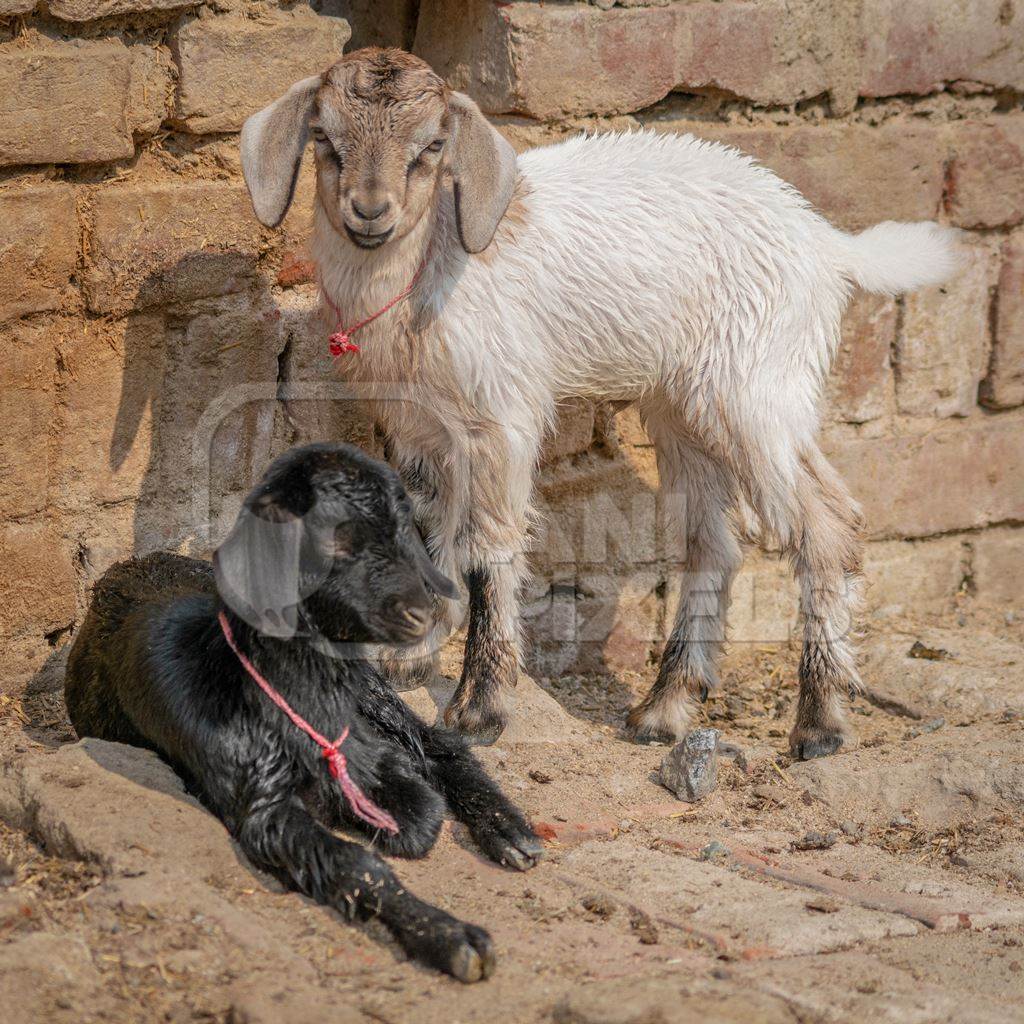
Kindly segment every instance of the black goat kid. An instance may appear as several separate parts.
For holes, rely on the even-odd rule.
[[[252,863],[314,899],[360,919],[379,916],[410,956],[468,982],[490,976],[495,959],[488,933],[410,895],[376,853],[327,830],[341,824],[371,834],[384,853],[422,858],[436,843],[446,804],[491,859],[526,871],[538,861],[542,846],[522,815],[490,780],[457,734],[428,726],[411,712],[369,660],[363,644],[420,642],[432,626],[432,594],[454,596],[456,587],[431,562],[412,520],[410,504],[395,472],[350,446],[321,444],[294,449],[277,460],[247,499],[233,531],[209,563],[164,553],[126,561],[112,567],[96,585],[91,608],[70,654],[66,684],[67,705],[77,733],[154,749],[177,770],[193,793],[222,820]],[[348,729],[336,754],[302,731],[307,725],[331,741]],[[298,728],[261,688],[264,680],[302,723]]]

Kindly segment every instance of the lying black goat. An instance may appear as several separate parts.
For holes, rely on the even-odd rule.
[[[350,446],[318,444],[292,450],[277,460],[246,500],[237,524],[210,564],[165,553],[115,564],[96,585],[91,608],[70,654],[66,683],[67,708],[78,733],[155,749],[178,771],[198,798],[223,821],[253,864],[309,896],[359,919],[379,916],[409,955],[467,982],[490,976],[495,961],[489,935],[410,895],[375,852],[340,839],[325,828],[343,824],[370,833],[384,853],[422,858],[436,843],[446,804],[490,858],[526,871],[542,854],[541,844],[523,817],[484,772],[458,734],[428,726],[412,713],[368,660],[364,644],[420,642],[432,626],[432,594],[455,596],[455,585],[433,566],[413,522],[409,500],[391,469]]]

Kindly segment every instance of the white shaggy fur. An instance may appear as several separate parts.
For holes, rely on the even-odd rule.
[[[947,279],[957,267],[955,232],[934,224],[880,224],[853,237],[834,228],[773,173],[733,149],[697,138],[641,132],[577,138],[519,156],[518,216],[507,215],[489,249],[476,257],[459,247],[450,193],[440,192],[435,210],[402,240],[372,252],[357,251],[338,237],[318,203],[314,246],[324,291],[352,320],[374,310],[403,288],[426,252],[427,263],[403,329],[418,341],[405,350],[394,321],[384,316],[361,333],[362,354],[343,370],[372,397],[385,397],[383,381],[412,380],[419,405],[412,413],[380,407],[400,461],[419,459],[447,480],[445,507],[423,510],[447,570],[512,560],[523,546],[534,463],[560,398],[636,401],[658,450],[663,485],[688,545],[688,577],[701,583],[683,588],[674,655],[669,644],[658,685],[633,718],[636,732],[684,732],[688,696],[715,682],[714,664],[739,551],[729,520],[740,500],[749,503],[764,527],[793,553],[807,625],[804,674],[818,675],[817,693],[802,699],[793,743],[811,753],[847,739],[838,695],[857,683],[845,632],[857,572],[856,507],[816,447],[819,397],[838,345],[840,320],[854,285],[890,295]],[[505,490],[474,487],[482,457],[505,481]],[[500,586],[514,588],[518,574],[511,572]]]

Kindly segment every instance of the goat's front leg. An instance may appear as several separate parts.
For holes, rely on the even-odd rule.
[[[433,561],[444,574],[454,579],[458,578],[459,570],[452,548],[453,525],[459,521],[460,512],[450,472],[437,461],[436,455],[396,442],[389,442],[386,451],[387,457],[397,470],[413,504],[416,522]],[[410,689],[431,684],[437,676],[440,646],[457,625],[462,613],[459,602],[437,597],[434,603],[435,626],[423,641],[405,648],[386,648],[381,652],[380,663],[381,669],[397,689]]]
[[[496,441],[481,447],[465,465],[469,487],[468,502],[453,545],[469,590],[469,618],[467,639],[461,680],[444,715],[446,724],[464,733],[474,742],[492,744],[504,730],[508,718],[507,697],[519,678],[519,617],[518,596],[522,576],[530,498],[532,491],[535,450],[517,450],[510,440]]]
[[[350,919],[366,920],[375,916],[383,922],[410,957],[466,982],[474,982],[490,976],[496,962],[489,934],[481,928],[461,921],[412,895],[379,857],[361,846],[337,838],[317,822],[296,798],[267,805],[245,815],[233,833],[252,864],[276,876],[282,883],[344,913]]]
[[[445,799],[453,815],[467,826],[473,838],[487,856],[498,863],[524,871],[534,867],[543,856],[543,844],[523,815],[488,775],[469,749],[464,738],[448,730],[426,727],[422,734],[424,752],[430,767],[431,779]]]

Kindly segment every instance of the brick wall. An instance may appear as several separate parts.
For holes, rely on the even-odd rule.
[[[1021,608],[1024,545],[1024,4],[1017,0],[700,0],[576,4],[469,0],[314,0],[313,5],[265,0],[0,0],[0,578],[0,687],[39,685],[83,614],[88,586],[114,559],[160,546],[202,552],[220,535],[247,487],[273,453],[293,441],[336,435],[372,445],[372,432],[327,377],[306,251],[311,180],[304,173],[295,206],[279,231],[263,230],[251,215],[238,165],[237,132],[243,120],[294,81],[328,65],[352,33],[353,42],[411,45],[458,87],[469,90],[518,147],[555,141],[578,130],[641,126],[720,139],[754,154],[796,185],[837,224],[852,230],[886,218],[939,218],[967,229],[974,259],[956,283],[902,300],[856,298],[829,393],[825,446],[867,510],[871,619]],[[657,646],[673,601],[672,555],[661,536],[653,453],[632,411],[572,405],[547,449],[540,490],[547,523],[540,527],[528,610],[535,667],[640,667]],[[795,623],[795,599],[787,568],[771,555],[754,555],[738,583],[731,617],[734,637],[755,641],[785,640]]]

